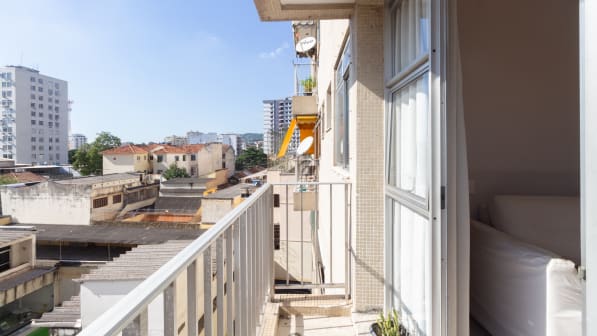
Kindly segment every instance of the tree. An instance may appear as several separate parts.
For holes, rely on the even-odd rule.
[[[187,172],[184,168],[177,167],[175,163],[172,163],[167,170],[165,170],[162,174],[162,176],[168,180],[174,178],[183,178],[190,177]]]
[[[72,164],[74,161],[74,157],[76,153],[79,150],[75,149],[72,149],[68,151],[68,163]]]
[[[255,147],[249,147],[244,151],[240,154],[236,160],[236,170],[240,170],[251,167],[257,166],[266,167],[267,165],[267,156],[262,150]]]
[[[84,145],[74,153],[72,163],[74,168],[78,170],[83,175],[98,174],[102,174],[102,156],[101,152],[105,150],[117,147],[121,145],[121,139],[107,132],[101,132],[91,144]]]

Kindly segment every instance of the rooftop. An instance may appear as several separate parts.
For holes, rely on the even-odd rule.
[[[111,155],[132,154],[147,154],[148,152],[148,148],[135,145],[130,144],[122,146],[106,150],[101,152],[101,154],[106,155]]]
[[[248,190],[251,192],[258,188],[251,184],[247,184],[243,183],[244,184],[239,184],[223,189],[217,191],[204,197],[204,198],[209,199],[232,199],[239,196]]]
[[[101,183],[112,182],[121,180],[138,179],[140,175],[132,173],[119,173],[115,174],[111,174],[99,176],[95,176],[83,177],[70,179],[58,180],[54,183],[64,184],[83,185],[91,185]]]
[[[0,246],[4,246],[9,245],[12,243],[35,235],[35,231],[23,230],[4,229],[0,229]]]
[[[79,296],[73,296],[70,300],[64,301],[60,307],[55,307],[53,311],[44,313],[40,318],[33,321],[33,325],[41,327],[51,327],[74,328],[81,328],[81,304]]]
[[[34,225],[37,229],[37,242],[60,242],[105,243],[135,245],[150,244],[159,244],[173,240],[193,240],[200,236],[205,230],[188,229],[158,228],[150,226],[126,225],[63,225],[46,224],[42,225]]]
[[[133,280],[135,279],[142,280],[148,277],[187,246],[192,241],[170,241],[157,245],[141,245],[122,255],[112,261],[93,270],[89,273],[84,275],[79,279],[81,282],[99,280]]]

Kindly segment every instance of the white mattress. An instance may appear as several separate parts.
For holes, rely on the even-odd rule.
[[[581,286],[571,261],[561,259],[554,253],[522,242],[485,224],[472,221],[471,229],[471,315],[483,325],[491,334],[496,336],[523,335],[533,336],[580,335],[581,326],[580,313],[582,306]]]

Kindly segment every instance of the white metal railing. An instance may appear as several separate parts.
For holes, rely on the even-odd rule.
[[[121,332],[125,335],[143,335],[147,333],[147,307],[159,296],[163,294],[164,308],[163,335],[177,335],[179,326],[175,321],[175,313],[176,297],[187,297],[186,329],[188,335],[196,335],[201,332],[199,323],[201,317],[197,307],[203,307],[202,321],[204,335],[255,335],[261,321],[265,304],[273,293],[273,187],[267,184],[256,190],[252,195],[174,257],[88,326],[84,326],[79,336],[115,335]],[[177,288],[177,279],[186,272],[186,288]],[[203,288],[197,288],[197,275],[203,273]],[[187,292],[184,296],[174,294],[182,290]],[[199,269],[200,262],[203,258],[203,270]],[[199,290],[203,290],[203,295],[198,295]],[[215,276],[212,268],[215,263]],[[215,258],[211,255],[215,249]],[[215,295],[211,293],[215,287]],[[213,302],[215,296],[215,308]]]
[[[275,244],[274,260],[277,266],[275,290],[279,291],[294,290],[317,291],[322,294],[343,294],[347,300],[350,296],[352,267],[351,258],[351,212],[352,184],[348,182],[308,182],[291,182],[273,183],[275,196],[278,200],[274,210]]]

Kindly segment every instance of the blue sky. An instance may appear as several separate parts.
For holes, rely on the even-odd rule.
[[[69,81],[69,98],[74,101],[71,117],[72,133],[84,133],[91,141],[99,131],[108,131],[126,141],[140,142],[159,141],[171,134],[183,135],[189,130],[224,132],[262,132],[262,100],[292,96],[292,61],[294,56],[290,22],[260,22],[252,0],[213,1],[197,0],[150,1],[136,0],[0,0],[3,6],[2,21],[3,33],[0,51],[0,65],[17,64],[38,68],[40,73]]]

